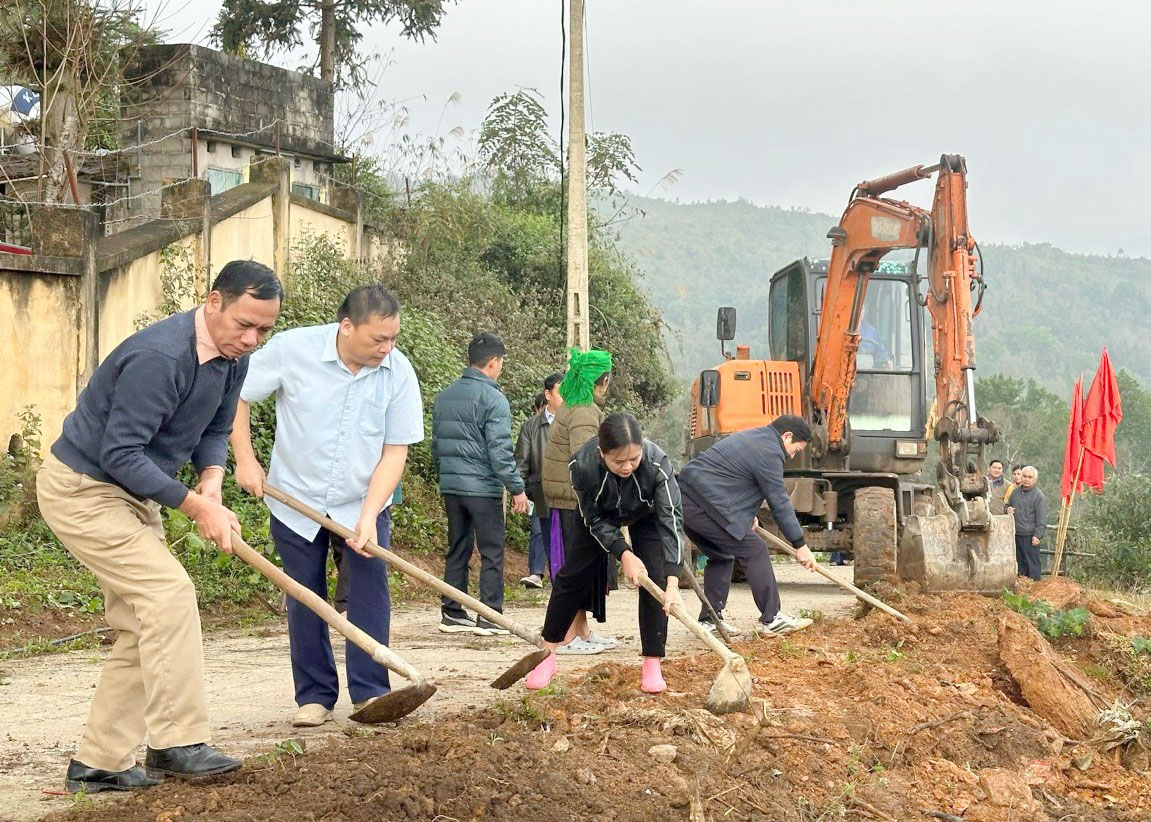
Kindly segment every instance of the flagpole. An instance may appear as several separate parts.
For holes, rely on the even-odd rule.
[[[1081,446],[1079,459],[1070,495],[1066,498],[1066,502],[1060,516],[1060,523],[1057,532],[1057,540],[1052,572],[1052,577],[1057,577],[1059,574],[1064,547],[1071,516],[1071,508],[1080,480],[1086,449]]]

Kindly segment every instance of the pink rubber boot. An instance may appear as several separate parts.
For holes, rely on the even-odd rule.
[[[546,687],[553,679],[557,671],[557,658],[555,653],[553,652],[535,667],[528,675],[525,680],[525,687],[530,690],[537,690]]]
[[[661,693],[666,690],[667,686],[662,674],[660,657],[646,657],[642,665],[641,690],[646,693],[653,694]]]

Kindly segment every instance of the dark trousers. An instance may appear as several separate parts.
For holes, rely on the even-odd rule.
[[[314,612],[292,598],[288,598],[287,611],[292,669],[297,705],[319,703],[330,709],[335,705],[339,691],[338,678],[327,625]],[[348,619],[381,643],[389,643],[390,621],[390,598],[387,567],[382,559],[364,557],[349,549],[344,552],[343,563],[348,581]],[[327,599],[327,558],[330,545],[343,544],[342,538],[321,528],[313,540],[306,540],[272,516],[271,533],[286,573],[321,597]],[[349,641],[346,646],[346,669],[349,695],[354,703],[390,692],[389,671]],[[385,509],[377,520],[378,542],[383,547],[390,546],[390,514]]]
[[[474,547],[478,549],[481,559],[479,598],[483,603],[502,613],[504,598],[504,585],[503,581],[505,528],[502,500],[497,498],[446,494],[443,496],[448,522],[448,548],[445,558],[445,582],[463,592],[468,592],[468,568]],[[456,617],[466,617],[465,611],[459,603],[447,597],[442,597],[442,613]]]
[[[733,538],[681,485],[685,533],[708,558],[704,574],[704,589],[706,597],[717,612],[722,612],[726,606],[735,562],[740,562],[752,592],[754,602],[761,612],[761,623],[770,623],[780,611],[780,597],[769,551],[763,540],[752,531],[741,539]],[[709,618],[704,609],[699,618]]]
[[[551,518],[550,513],[543,516],[532,515],[530,527],[529,558],[529,574],[543,576],[547,574],[551,531]]]
[[[565,533],[565,563],[555,578],[546,614],[542,636],[548,642],[562,642],[578,611],[588,610],[589,600],[602,600],[607,582],[607,555],[593,538],[576,511],[564,511]],[[661,602],[642,588],[639,593],[638,616],[641,640],[641,652],[644,657],[663,657],[665,653],[668,619]],[[632,550],[644,563],[649,578],[662,589],[667,585],[662,544],[654,516],[629,525]]]
[[[1040,547],[1031,544],[1032,534],[1022,535],[1017,534],[1015,538],[1018,575],[1027,577],[1036,581],[1041,580],[1041,570]]]

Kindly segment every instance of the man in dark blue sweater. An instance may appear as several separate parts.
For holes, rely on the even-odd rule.
[[[208,745],[209,727],[204,696],[202,639],[194,585],[166,544],[160,506],[176,508],[195,521],[202,536],[230,554],[232,529],[240,527],[235,515],[222,505],[222,481],[227,459],[228,438],[251,352],[277,322],[283,288],[269,267],[250,261],[234,261],[223,267],[204,305],[161,321],[130,336],[105,358],[83,391],[37,476],[37,495],[42,516],[68,550],[100,579],[107,620],[119,634],[101,675],[80,746],[68,768],[66,786],[69,791],[125,790],[153,785],[166,776],[194,777],[227,772],[241,765]],[[174,477],[190,459],[199,473],[199,486],[191,491]],[[136,765],[135,750],[147,736],[146,772]]]
[[[812,570],[816,563],[806,544],[804,534],[792,506],[783,480],[784,462],[804,449],[811,439],[811,430],[803,419],[785,414],[768,426],[743,431],[727,436],[690,461],[677,477],[682,494],[685,532],[709,559],[705,572],[705,595],[721,616],[729,594],[734,563],[741,562],[761,616],[755,630],[757,635],[778,636],[809,626],[812,620],[788,615],[780,610],[781,603],[769,551],[751,526],[765,500],[777,525],[798,552],[799,563]],[[706,615],[700,618],[707,625]]]

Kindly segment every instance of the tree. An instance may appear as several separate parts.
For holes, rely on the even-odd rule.
[[[44,163],[38,200],[49,202],[64,202],[74,178],[70,169],[76,155],[84,150],[94,136],[101,142],[116,142],[120,96],[125,88],[123,67],[133,60],[139,47],[155,42],[161,33],[141,23],[142,8],[138,0],[6,0],[0,7],[0,67],[13,79],[41,92],[40,143]]]
[[[421,40],[434,33],[443,16],[447,0],[225,0],[212,31],[212,39],[226,51],[234,53],[250,50],[265,57],[280,51],[295,49],[303,45],[302,30],[307,27],[318,45],[318,53],[310,69],[319,68],[320,79],[340,87],[360,87],[366,80],[365,61],[356,51],[362,36],[359,26],[364,24],[399,22],[403,36]]]
[[[493,100],[481,127],[478,143],[480,156],[489,170],[496,174],[496,185],[509,187],[512,203],[520,203],[529,187],[555,178],[560,165],[556,148],[548,133],[547,115],[541,103],[538,91],[526,87],[513,94],[501,94]]]
[[[1039,470],[1041,485],[1050,499],[1057,499],[1062,469],[1069,410],[1067,402],[1041,387],[1032,379],[1026,381],[1001,375],[990,375],[976,380],[976,395],[979,399],[982,415],[993,421],[1000,432],[1000,441],[991,448],[991,456],[999,456],[1008,464],[1033,465]]]
[[[550,210],[554,209],[553,198],[539,195],[558,190],[555,185],[560,171],[560,157],[558,148],[550,135],[547,116],[538,91],[526,87],[514,93],[501,94],[494,99],[481,126],[478,144],[480,158],[493,177],[497,196],[517,206],[530,207],[528,194],[533,194],[538,208]],[[590,192],[611,195],[619,193],[618,184],[623,180],[636,181],[635,171],[639,171],[629,137],[621,133],[588,133],[586,140],[587,185]]]

